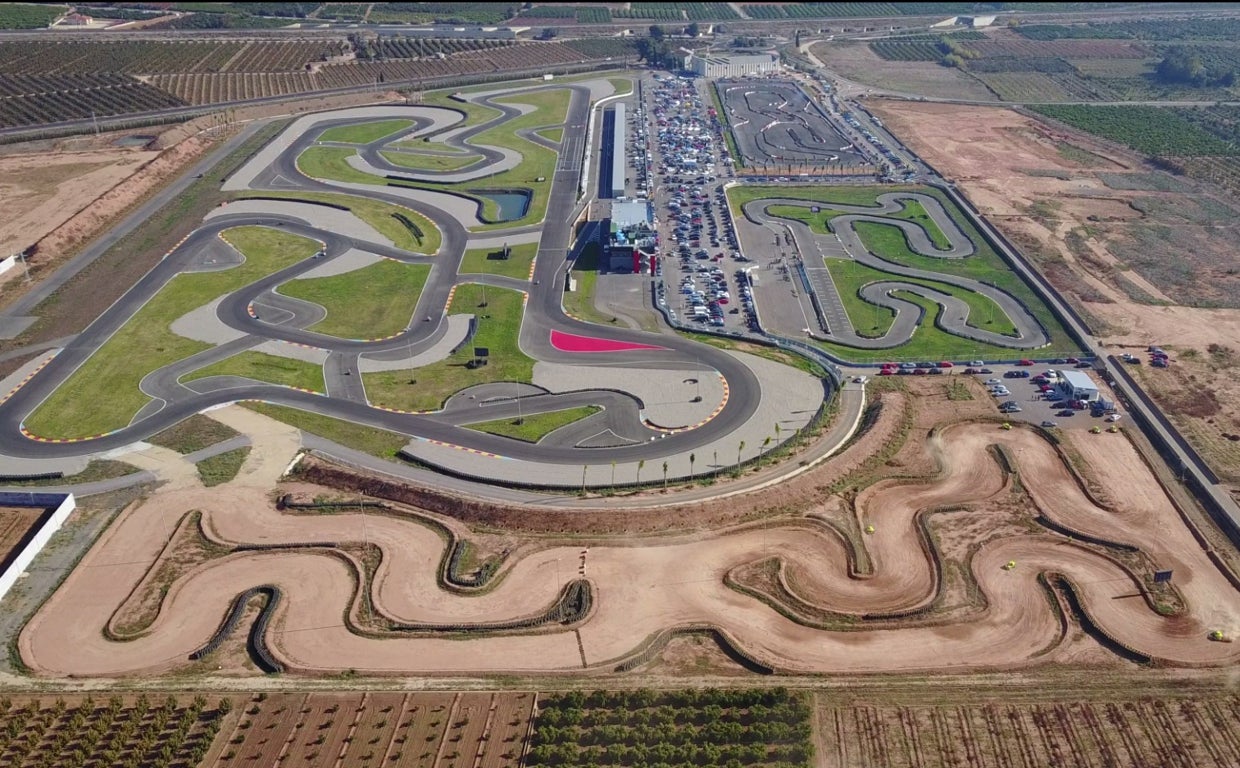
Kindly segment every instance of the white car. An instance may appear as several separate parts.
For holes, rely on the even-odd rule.
[[[1114,413],[1107,416],[1105,420],[1108,422],[1118,422],[1122,418],[1122,414]]]
[[[1002,385],[1002,380],[998,378],[989,378],[985,383],[992,386],[998,385]]]

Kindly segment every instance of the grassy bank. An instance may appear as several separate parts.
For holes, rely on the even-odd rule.
[[[465,425],[471,429],[535,444],[551,432],[585,418],[603,409],[594,405],[580,407],[525,416],[520,419],[501,419]]]
[[[601,250],[597,243],[591,243],[583,247],[571,270],[570,275],[576,282],[576,290],[563,292],[563,306],[566,312],[581,320],[602,324],[611,324],[615,319],[598,311],[594,303],[595,290],[598,276],[598,262]]]
[[[289,407],[266,403],[248,402],[241,405],[249,409],[318,436],[371,455],[386,459],[393,459],[410,438],[402,434],[358,424]]]
[[[236,376],[273,384],[310,390],[322,393],[326,392],[322,366],[314,363],[248,350],[185,375],[180,381],[187,382],[214,376]]]
[[[326,277],[292,280],[278,287],[278,293],[322,306],[327,312],[326,317],[307,329],[334,337],[353,339],[386,338],[408,327],[430,271],[430,266],[408,264],[383,258],[374,264],[342,274]]]
[[[263,197],[328,203],[345,207],[388,239],[397,247],[411,252],[432,255],[441,248],[442,236],[438,228],[430,219],[408,208],[369,198],[341,193],[303,192],[264,192],[248,193],[247,197]],[[401,217],[412,223],[414,227],[401,221]]]
[[[479,159],[478,155],[462,153],[453,155],[423,154],[414,152],[389,151],[380,151],[382,157],[393,164],[410,169],[430,171],[454,171],[473,164]]]
[[[319,137],[318,141],[361,144],[367,144],[393,134],[410,129],[414,121],[403,119],[371,121],[349,125],[336,126],[325,131]]]
[[[498,254],[502,253],[502,248],[473,249],[466,251],[459,270],[459,274],[490,274],[507,276],[523,280],[528,279],[530,269],[540,245],[536,242],[510,246],[510,255],[508,259],[498,258]]]
[[[465,284],[457,287],[448,313],[470,313],[478,317],[478,330],[472,342],[447,359],[416,369],[369,373],[362,375],[369,402],[384,407],[414,411],[439,409],[449,396],[462,389],[478,384],[501,381],[526,382],[531,380],[534,361],[520,350],[518,340],[523,312],[523,296],[520,292],[492,287],[485,288],[486,306],[482,308],[483,287],[473,284]],[[466,368],[475,346],[489,348],[489,364],[476,368]]]

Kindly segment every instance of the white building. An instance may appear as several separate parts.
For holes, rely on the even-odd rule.
[[[1077,370],[1064,370],[1060,372],[1059,386],[1066,396],[1072,399],[1090,402],[1097,400],[1100,396],[1098,388],[1092,379],[1085,372]]]
[[[741,77],[748,75],[770,73],[779,71],[781,67],[778,55],[772,54],[756,54],[700,57],[691,52],[685,59],[684,68],[700,76],[712,78]]]

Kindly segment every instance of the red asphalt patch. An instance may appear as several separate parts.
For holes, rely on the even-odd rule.
[[[550,334],[550,340],[552,347],[560,351],[587,353],[613,352],[643,350],[663,350],[667,348],[658,346],[618,341],[600,338],[583,336],[552,330]]]

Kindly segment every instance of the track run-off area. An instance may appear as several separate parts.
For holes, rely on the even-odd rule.
[[[797,394],[782,399],[780,413],[760,410],[764,388],[755,369],[778,378],[780,366],[672,335],[588,324],[565,315],[561,302],[574,225],[588,201],[579,197],[593,104],[614,92],[610,80],[597,80],[440,96],[435,103],[347,109],[299,117],[222,184],[239,198],[216,210],[134,288],[0,404],[0,456],[53,461],[124,448],[209,407],[255,399],[410,436],[408,455],[431,464],[481,456],[508,460],[511,474],[528,476],[527,464],[562,468],[539,478],[548,485],[582,485],[581,464],[619,465],[624,478],[640,472],[639,462],[672,459],[672,478],[719,470],[683,457],[713,444],[728,445],[722,455],[753,459],[772,423],[783,418],[776,442],[790,438],[823,403],[823,385],[795,370]],[[469,423],[524,418],[594,405],[592,415],[533,443],[468,428]],[[722,381],[709,403],[701,388],[679,382]],[[735,433],[748,425],[750,450],[738,456]],[[553,333],[586,341],[568,345],[553,343]],[[665,382],[678,382],[674,397]]]

